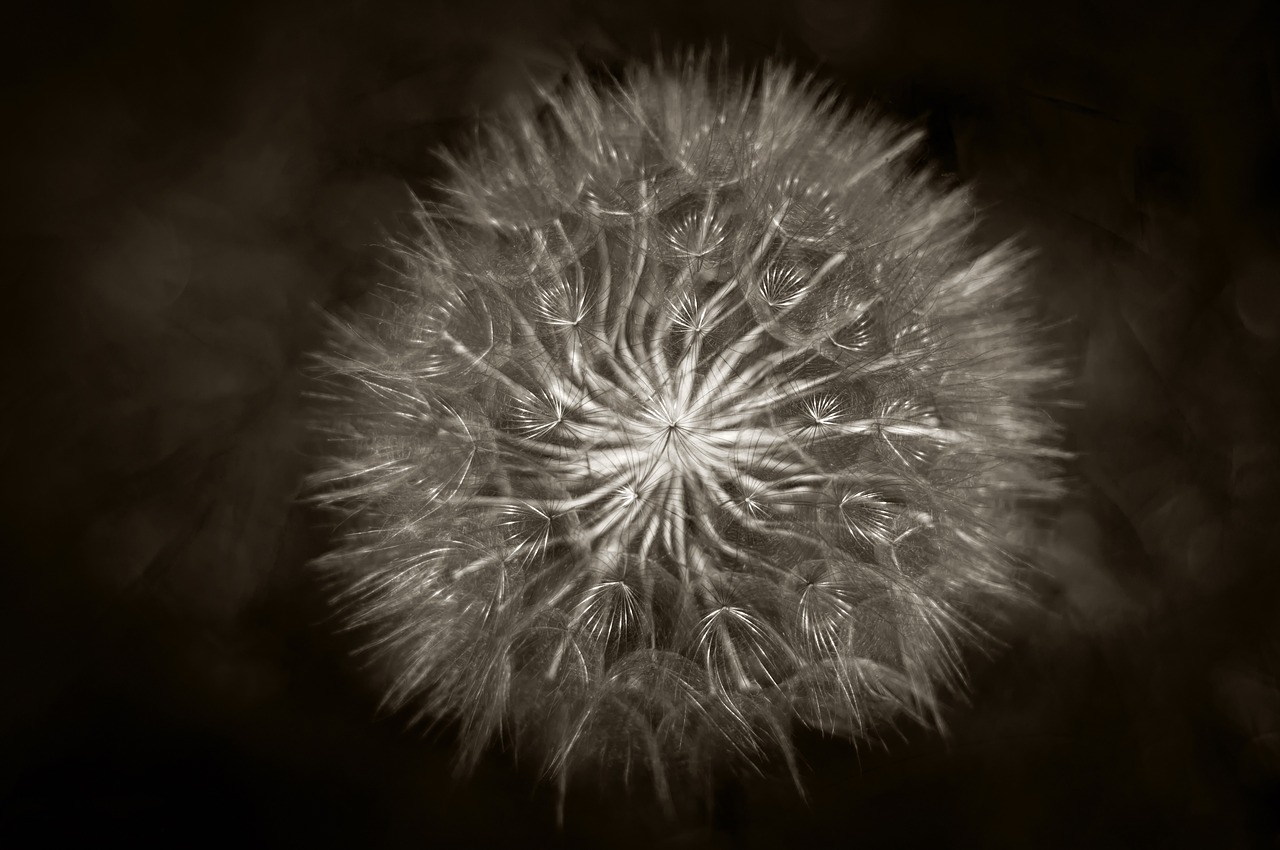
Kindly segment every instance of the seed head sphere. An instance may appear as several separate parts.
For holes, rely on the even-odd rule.
[[[335,323],[322,363],[329,455],[312,482],[319,500],[344,512],[341,545],[321,561],[339,584],[349,620],[373,634],[370,647],[388,672],[390,703],[458,722],[465,763],[498,738],[537,753],[560,779],[585,762],[649,776],[659,796],[719,765],[790,759],[793,723],[857,739],[896,715],[936,720],[938,697],[961,682],[960,655],[995,602],[1016,595],[1015,573],[1030,524],[1027,502],[1055,494],[1053,427],[1040,402],[1058,381],[1026,306],[1022,256],[1012,245],[975,249],[971,200],[909,166],[919,136],[869,116],[850,114],[794,73],[774,66],[747,80],[704,58],[632,71],[625,82],[599,90],[578,72],[559,90],[493,120],[469,155],[452,160],[445,201],[422,209],[420,228],[398,250],[404,273],[379,310]]]

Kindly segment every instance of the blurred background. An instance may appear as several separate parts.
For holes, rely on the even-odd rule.
[[[953,4],[937,0],[662,0],[616,4],[589,0],[88,2],[20,3],[5,14],[3,228],[7,349],[0,636],[0,844],[11,847],[117,841],[134,846],[325,846],[768,847],[783,846],[1280,847],[1280,80],[1280,8],[1263,0]],[[905,728],[857,748],[804,735],[805,798],[785,778],[751,777],[716,788],[712,805],[670,824],[651,805],[586,785],[571,792],[561,828],[536,768],[495,752],[468,781],[452,776],[450,731],[405,731],[405,718],[384,715],[305,564],[329,545],[324,520],[296,501],[307,460],[300,422],[301,355],[317,341],[317,308],[349,303],[383,274],[381,243],[402,226],[411,196],[441,174],[433,149],[465,145],[478,116],[563,75],[572,57],[610,69],[665,49],[711,43],[744,64],[780,57],[835,83],[845,99],[927,127],[930,153],[945,172],[973,183],[992,239],[1019,233],[1038,252],[1037,285],[1074,379],[1061,414],[1078,461],[1039,568],[1046,610],[1010,627],[1003,651],[973,659],[973,693],[949,707],[949,738]]]

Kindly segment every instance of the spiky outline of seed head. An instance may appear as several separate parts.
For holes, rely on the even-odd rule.
[[[319,359],[331,456],[311,482],[320,501],[345,512],[341,545],[321,561],[339,583],[350,623],[372,629],[371,648],[390,670],[389,703],[460,722],[464,764],[500,736],[537,752],[560,780],[587,761],[624,776],[642,767],[660,796],[715,767],[791,756],[792,721],[857,739],[895,715],[936,722],[938,697],[963,681],[959,660],[991,604],[1015,596],[1019,548],[1030,525],[1023,504],[1053,495],[1053,426],[1037,405],[1057,380],[1025,305],[1022,256],[1012,244],[978,251],[969,199],[903,164],[920,136],[865,114],[850,114],[810,81],[776,65],[747,80],[706,57],[633,70],[619,86],[596,89],[580,71],[559,90],[493,121],[470,154],[453,160],[444,203],[422,207],[420,232],[398,247],[405,273],[379,311],[333,323],[333,340]]]

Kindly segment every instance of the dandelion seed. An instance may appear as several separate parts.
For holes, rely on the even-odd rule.
[[[336,325],[323,365],[332,456],[311,481],[318,499],[349,516],[347,537],[323,562],[347,587],[351,621],[375,630],[371,647],[391,672],[389,702],[461,723],[468,760],[500,733],[534,749],[562,776],[588,763],[648,773],[660,797],[710,765],[789,755],[793,721],[857,737],[888,713],[929,717],[947,689],[960,685],[959,649],[974,639],[989,601],[1016,594],[1014,575],[1028,500],[1054,496],[1052,428],[1037,406],[1058,380],[1021,308],[1021,259],[1010,245],[979,251],[960,193],[939,191],[900,162],[917,137],[866,116],[848,116],[782,68],[743,82],[702,58],[637,72],[616,93],[600,94],[578,76],[544,105],[495,121],[479,151],[457,160],[448,202],[423,214],[422,231],[402,252],[406,273],[391,310]]]

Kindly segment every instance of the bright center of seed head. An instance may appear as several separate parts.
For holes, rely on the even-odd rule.
[[[655,461],[666,465],[674,472],[690,475],[706,462],[706,454],[715,449],[707,437],[707,423],[702,423],[692,411],[679,409],[678,402],[668,399],[660,403],[652,414],[637,424],[638,441]]]
[[[738,271],[732,279],[667,280],[644,260],[642,232],[620,241],[601,233],[595,249],[599,267],[615,273],[597,282],[604,295],[593,301],[590,274],[578,259],[555,269],[558,281],[525,317],[515,311],[541,384],[486,364],[485,357],[450,337],[454,350],[513,392],[512,439],[521,461],[543,474],[554,495],[508,493],[535,526],[543,521],[529,512],[539,510],[552,517],[573,515],[574,538],[597,552],[631,550],[643,558],[663,551],[682,567],[705,573],[720,559],[740,560],[745,553],[720,532],[734,522],[765,534],[790,510],[792,493],[815,486],[820,474],[793,442],[804,435],[775,420],[778,411],[820,390],[832,375],[796,377],[796,369],[814,357],[807,349],[779,347],[765,326],[752,322]],[[752,264],[765,253],[773,231],[746,255]],[[667,289],[676,285],[690,288],[672,302]],[[609,261],[614,250],[623,250],[625,263]],[[715,218],[710,199],[702,215]]]

